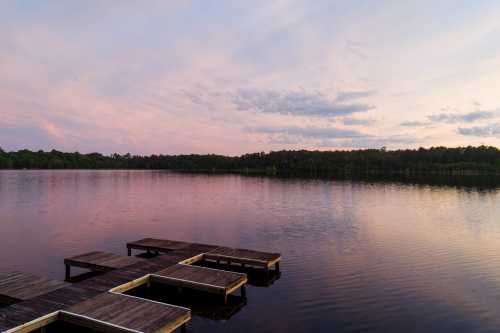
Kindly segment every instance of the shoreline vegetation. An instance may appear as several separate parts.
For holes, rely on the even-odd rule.
[[[227,156],[211,154],[201,155],[196,154],[184,155],[152,155],[146,156],[126,154],[122,155],[117,154],[105,155],[98,153],[83,154],[76,152],[70,153],[53,150],[49,152],[24,150],[6,152],[0,148],[0,169],[140,169],[149,170],[153,169],[189,172],[224,173],[289,176],[343,176],[372,175],[376,176],[427,175],[471,176],[500,175],[500,150],[490,146],[469,147],[454,148],[438,147],[400,150],[372,149],[345,151],[317,151],[297,150],[254,153],[237,156]]]

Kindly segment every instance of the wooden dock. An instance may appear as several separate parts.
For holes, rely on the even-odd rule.
[[[228,295],[241,288],[241,296],[246,297],[245,285],[247,282],[247,276],[244,274],[231,272],[208,268],[181,264],[180,263],[155,273],[151,275],[151,282],[165,284],[182,288],[192,289],[222,295],[226,304]]]
[[[171,332],[180,327],[189,321],[191,317],[189,309],[173,305],[166,304],[124,295],[107,292],[96,297],[69,308],[66,312],[115,326],[138,332]]]
[[[191,319],[190,309],[177,306],[151,301],[129,296],[115,294],[107,292],[85,301],[67,309],[54,311],[38,317],[3,332],[10,333],[30,332],[58,322],[62,322],[96,331],[117,333],[128,332],[142,332],[146,333],[161,332],[171,332],[179,328],[185,328],[185,324]]]
[[[182,250],[195,249],[194,252],[198,252],[198,255],[193,255],[192,260],[188,263],[193,263],[202,260],[211,260],[220,263],[248,265],[261,268],[268,270],[274,266],[277,272],[279,269],[279,263],[281,260],[281,255],[278,253],[273,253],[257,251],[246,249],[231,248],[205,244],[197,244],[185,242],[150,238],[147,238],[136,241],[127,243],[128,255],[131,255],[133,249],[157,253],[169,253],[173,251]]]
[[[31,274],[15,271],[13,272],[6,272],[0,273],[0,304],[10,304],[36,297],[66,286],[67,284],[61,281],[53,280],[40,277]]]
[[[193,292],[203,292],[220,295],[226,303],[228,295],[240,289],[241,293],[239,297],[246,303],[245,285],[248,281],[246,274],[217,269],[190,265],[204,260],[253,266],[268,269],[274,264],[278,270],[281,256],[277,254],[240,249],[233,249],[212,245],[148,238],[127,244],[128,254],[134,249],[147,252],[144,258],[118,255],[110,253],[96,251],[64,259],[66,276],[69,281],[71,267],[79,267],[103,273],[78,282],[69,283],[41,278],[20,272],[0,273],[0,332],[15,333],[25,333],[52,327],[51,325],[72,325],[102,332],[171,332],[180,328],[183,332],[191,316],[190,309],[129,295],[126,292],[141,286],[154,284],[180,289],[189,289]]]
[[[209,252],[204,254],[204,260],[211,260],[219,262],[225,262],[229,264],[234,263],[245,265],[260,267],[269,270],[272,266],[276,266],[276,271],[279,271],[279,263],[281,259],[281,255],[277,253],[270,253],[244,249],[239,249],[224,247],[219,247]]]
[[[133,249],[138,250],[147,251],[157,253],[168,253],[173,251],[180,250],[192,251],[198,254],[204,253],[213,250],[219,246],[204,244],[196,243],[192,243],[181,241],[168,240],[151,238],[145,238],[140,240],[132,242],[127,243],[128,255],[131,256]]]
[[[66,272],[65,277],[66,281],[70,281],[71,275],[71,266],[88,269],[94,272],[108,272],[117,269],[123,268],[135,264],[144,260],[139,258],[126,256],[122,256],[106,252],[95,251],[68,258],[64,259],[64,263],[66,268]]]

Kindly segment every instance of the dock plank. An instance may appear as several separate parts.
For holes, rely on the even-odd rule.
[[[191,317],[189,309],[171,305],[154,302],[124,295],[110,293],[108,292],[81,303],[68,309],[67,312],[83,316],[111,324],[146,333],[159,331],[170,332],[187,322]]]
[[[183,250],[194,251],[197,255],[217,248],[217,246],[207,244],[184,242],[186,241],[178,241],[161,239],[151,238],[145,238],[140,240],[127,243],[127,247],[130,255],[132,249],[157,252],[162,253],[166,253],[177,250]]]
[[[0,333],[5,331],[24,324],[51,313],[55,312],[57,309],[45,303],[42,303],[30,300],[26,300],[7,307],[0,309]]]
[[[151,275],[151,281],[165,284],[209,292],[227,295],[247,282],[247,278],[246,274],[225,271],[207,268],[203,267],[180,264],[175,265],[157,272]]]
[[[111,253],[98,251],[91,252],[64,259],[65,264],[77,267],[86,268],[95,271],[108,271],[123,268],[139,262],[145,260],[143,259],[134,257],[122,256]]]
[[[185,253],[186,259],[190,256],[195,257],[202,254],[204,258],[210,260],[219,260],[251,265],[268,269],[274,265],[279,271],[279,263],[282,256],[278,253],[274,253],[258,251],[247,249],[224,247],[205,244],[191,243],[180,241],[168,240],[152,238],[146,238],[136,241],[127,243],[127,247],[130,255],[132,249],[165,253]]]
[[[49,292],[63,287],[68,284],[64,282],[40,277],[27,273],[14,271],[15,272],[6,272],[0,273],[0,295],[8,297],[17,300],[26,300]]]
[[[204,257],[205,259],[214,260],[224,260],[239,263],[253,265],[261,267],[269,268],[277,263],[281,260],[281,255],[278,253],[271,253],[251,250],[247,249],[243,249],[224,247],[219,247],[205,254]]]

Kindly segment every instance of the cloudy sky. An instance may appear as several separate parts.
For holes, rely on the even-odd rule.
[[[440,145],[452,146],[488,144],[500,147],[500,2],[475,0],[361,1],[351,0],[201,1],[0,1],[0,146],[6,151],[20,148],[112,153],[217,153],[228,154],[285,149],[318,149],[399,148]]]

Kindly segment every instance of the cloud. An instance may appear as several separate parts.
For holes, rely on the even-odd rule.
[[[416,121],[407,121],[400,123],[401,126],[408,127],[418,127],[427,126],[431,123],[428,122]]]
[[[352,126],[359,125],[369,125],[374,123],[376,121],[372,119],[363,119],[347,117],[346,119],[345,117],[342,121],[344,125]]]
[[[338,117],[368,111],[375,108],[372,105],[361,103],[342,103],[337,100],[332,100],[323,94],[317,93],[313,94],[302,91],[286,91],[282,92],[270,90],[250,90],[240,90],[236,93],[232,95],[232,101],[240,111],[254,111],[263,113],[289,115],[320,117]]]
[[[338,147],[345,147],[361,149],[376,149],[388,146],[396,147],[405,146],[417,143],[419,141],[415,138],[410,136],[397,135],[392,136],[382,137],[369,136],[365,137],[354,138],[343,140],[326,140],[322,142],[320,146],[325,147],[329,147],[333,148]]]
[[[417,143],[418,141],[416,137],[404,135],[377,136],[354,130],[332,127],[312,127],[286,126],[282,127],[278,126],[272,127],[259,127],[247,129],[254,132],[268,135],[268,143],[273,144],[300,145],[313,143],[316,146],[324,148],[380,148],[386,146],[399,147]]]
[[[347,138],[362,137],[367,135],[363,133],[358,131],[348,129],[344,129],[332,127],[299,127],[297,126],[281,127],[264,126],[251,129],[250,130],[254,132],[273,135],[274,134],[283,135],[294,136],[311,139],[326,139]]]
[[[459,123],[463,122],[468,123],[483,119],[490,119],[495,117],[496,113],[489,111],[483,111],[477,110],[479,111],[475,111],[468,113],[462,114],[444,113],[432,115],[428,117],[429,121],[440,123]]]
[[[399,124],[400,126],[409,127],[422,127],[431,125],[433,123],[444,123],[448,124],[461,123],[471,123],[480,120],[486,119],[490,119],[494,118],[498,116],[498,111],[490,111],[478,110],[473,112],[465,113],[443,113],[431,115],[427,117],[428,121],[405,121]],[[447,107],[441,110],[449,110],[449,108]]]
[[[336,101],[339,102],[351,101],[351,100],[363,98],[372,96],[376,94],[376,92],[372,90],[367,90],[365,91],[352,91],[340,92],[337,94]]]
[[[458,133],[465,136],[488,137],[500,137],[500,123],[496,123],[491,125],[483,126],[478,126],[465,128],[459,127],[458,129]]]

